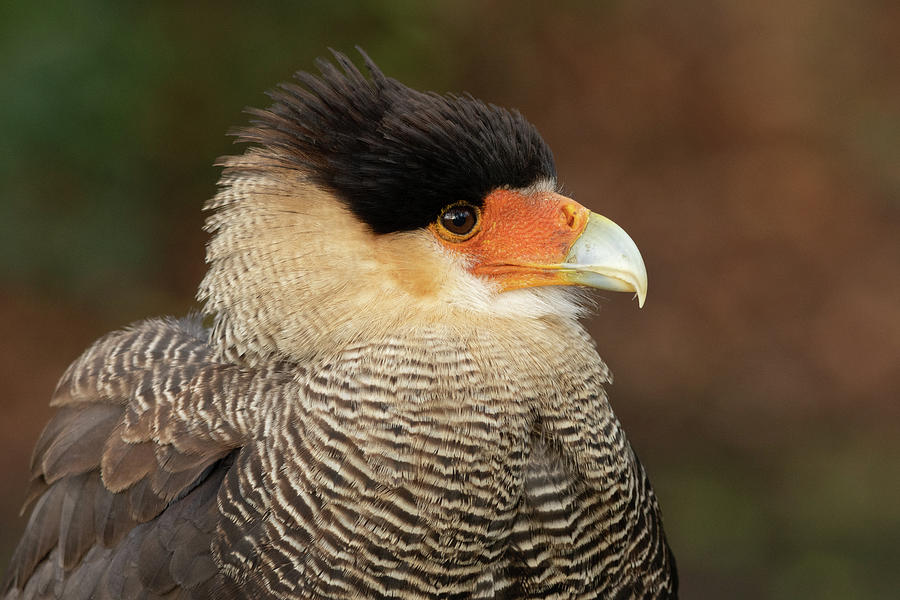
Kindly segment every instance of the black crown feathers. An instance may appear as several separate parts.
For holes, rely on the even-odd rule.
[[[265,151],[276,155],[280,164],[300,170],[315,183],[330,190],[377,233],[411,230],[431,224],[446,206],[463,200],[479,206],[490,191],[502,187],[521,188],[543,179],[556,179],[552,152],[536,130],[520,113],[482,102],[470,96],[443,95],[416,91],[385,75],[360,48],[371,77],[367,79],[345,54],[332,52],[339,68],[323,58],[316,61],[321,77],[300,71],[294,76],[299,83],[285,83],[269,94],[275,103],[266,110],[251,109],[252,125],[236,132],[240,140],[261,145]]]

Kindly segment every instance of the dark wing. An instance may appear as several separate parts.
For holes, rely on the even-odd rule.
[[[32,459],[32,481],[25,508],[33,504],[30,520],[14,555],[2,589],[6,598],[183,598],[207,595],[203,586],[213,586],[217,569],[210,551],[211,539],[220,523],[216,498],[223,478],[247,437],[250,419],[243,403],[253,403],[249,394],[262,373],[216,363],[199,321],[149,320],[102,338],[74,363],[63,376],[50,404],[60,408],[41,434]]]

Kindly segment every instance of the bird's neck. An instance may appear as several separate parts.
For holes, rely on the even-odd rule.
[[[578,320],[568,316],[549,315],[527,318],[474,312],[465,308],[445,309],[439,318],[427,313],[415,313],[415,306],[398,307],[394,314],[342,310],[340,303],[316,303],[314,308],[292,317],[296,321],[279,328],[277,323],[262,325],[244,320],[243,315],[225,311],[216,315],[210,334],[210,345],[217,350],[222,361],[252,366],[265,360],[304,364],[339,361],[367,347],[376,356],[380,350],[403,347],[408,356],[427,360],[438,344],[453,348],[455,353],[475,355],[483,365],[505,364],[504,368],[526,373],[552,372],[563,365],[570,369],[573,363],[601,363],[592,340]],[[289,331],[293,337],[284,336]],[[515,361],[515,365],[505,363]]]

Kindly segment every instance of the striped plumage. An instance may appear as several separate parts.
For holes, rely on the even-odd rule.
[[[470,100],[418,95],[374,70],[367,81],[339,54],[344,74],[326,64],[321,80],[302,75],[306,88],[290,88],[245,136],[261,145],[227,161],[222,190],[211,203],[209,269],[200,291],[215,325],[205,330],[199,319],[145,321],[102,338],[68,369],[52,400],[59,410],[40,438],[33,459],[32,515],[7,576],[5,598],[92,598],[675,598],[677,581],[653,492],[608,402],[603,386],[612,379],[577,317],[578,298],[562,287],[530,287],[508,291],[482,285],[425,230],[391,224],[376,207],[352,205],[356,181],[330,181],[314,163],[341,164],[282,143],[310,118],[308,108],[318,100],[335,110],[333,93],[345,98],[361,86],[380,100],[407,93],[419,105]],[[541,147],[521,192],[529,198],[551,194],[553,174],[541,169],[550,154]],[[530,152],[531,143],[516,116],[492,130],[528,142],[510,151]],[[391,110],[379,115],[354,105],[354,113],[386,122]],[[375,166],[365,176],[379,178]]]

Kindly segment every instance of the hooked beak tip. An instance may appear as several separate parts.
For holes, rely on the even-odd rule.
[[[596,213],[591,213],[587,225],[570,250],[566,259],[566,266],[574,271],[572,278],[574,283],[611,291],[634,292],[638,299],[639,307],[643,307],[646,299],[648,285],[646,268],[637,246],[624,230],[611,220]]]

